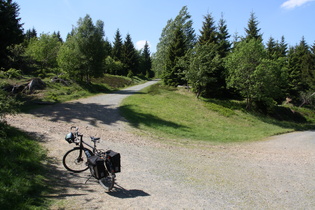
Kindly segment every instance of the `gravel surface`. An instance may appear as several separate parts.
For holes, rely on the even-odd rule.
[[[55,191],[48,196],[57,202],[50,209],[315,209],[315,132],[298,132],[272,137],[258,142],[216,145],[208,143],[181,141],[164,142],[145,135],[141,135],[132,128],[128,124],[119,114],[117,108],[122,99],[155,82],[154,81],[122,90],[112,94],[104,94],[34,110],[29,114],[22,114],[7,117],[8,123],[25,131],[39,138],[41,143],[47,148],[50,159],[49,163],[51,175],[54,181]],[[80,130],[86,137],[91,136],[102,137],[98,148],[111,149],[122,154],[122,172],[117,175],[117,184],[112,192],[106,192],[94,178],[85,183],[89,174],[88,172],[77,174],[69,173],[62,165],[62,158],[66,151],[70,150],[74,145],[70,145],[63,139],[71,125],[79,126]]]

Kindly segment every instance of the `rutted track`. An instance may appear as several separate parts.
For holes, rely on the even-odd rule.
[[[29,114],[22,114],[7,117],[8,123],[37,136],[48,150],[51,161],[51,175],[54,179],[55,192],[49,196],[57,201],[51,209],[201,209],[315,209],[315,132],[297,132],[274,137],[258,142],[227,145],[215,145],[193,142],[189,147],[186,143],[163,143],[147,137],[137,136],[119,114],[117,108],[122,99],[153,83],[153,81],[145,84],[136,86],[111,94],[105,94],[51,106],[47,106],[33,111]],[[80,174],[71,174],[63,168],[61,161],[63,154],[73,146],[63,140],[71,125],[79,126],[82,133],[86,136],[99,136],[103,140],[98,147],[120,152],[122,156],[122,172],[117,175],[117,184],[113,192],[108,193],[93,179],[84,184],[88,176],[88,172]]]

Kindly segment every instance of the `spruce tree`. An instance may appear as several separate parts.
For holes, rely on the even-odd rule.
[[[36,28],[31,28],[33,29],[28,29],[25,34],[24,37],[27,43],[28,41],[29,43],[30,39],[35,38],[37,37],[37,33],[35,29]]]
[[[249,21],[248,22],[247,28],[245,28],[246,35],[245,38],[246,40],[255,39],[261,41],[262,41],[262,34],[260,32],[261,29],[257,27],[259,23],[256,17],[254,12],[251,12]]]
[[[283,35],[281,38],[281,40],[278,46],[279,48],[279,57],[285,57],[287,56],[288,46],[286,42],[285,43],[285,39]]]
[[[220,20],[219,20],[217,36],[217,40],[219,47],[218,45],[219,54],[221,57],[222,58],[226,57],[230,50],[231,46],[231,44],[229,40],[230,36],[227,27],[226,22],[223,18],[223,15]]]
[[[21,43],[23,40],[23,30],[22,25],[24,25],[20,23],[21,18],[18,17],[19,13],[19,5],[11,0],[0,0],[0,21],[1,25],[0,36],[0,67],[3,67],[8,68],[9,64],[9,60],[8,58],[9,54],[8,47],[12,45]]]
[[[209,43],[217,43],[217,33],[215,25],[215,23],[211,14],[206,14],[208,15],[204,16],[204,21],[202,26],[202,30],[200,30],[200,35],[198,40],[198,44],[203,45]]]
[[[187,46],[185,42],[185,37],[181,26],[178,26],[174,33],[174,37],[170,44],[170,45],[167,56],[166,67],[164,72],[163,73],[162,78],[165,84],[167,85],[176,87],[177,85],[184,84],[184,69],[183,69],[178,65],[178,61],[183,57],[184,57],[187,51]]]
[[[163,28],[159,42],[157,45],[157,51],[154,55],[153,66],[154,71],[159,75],[163,74],[164,71],[168,61],[168,56],[170,45],[174,37],[175,32],[179,26],[180,27],[181,27],[182,32],[184,35],[186,41],[185,42],[185,47],[188,51],[188,49],[192,49],[196,43],[196,37],[195,32],[192,26],[193,25],[193,21],[191,20],[191,16],[188,12],[188,10],[187,6],[184,6],[174,20],[172,19],[171,19],[167,21],[167,25]]]
[[[277,44],[273,37],[270,37],[267,43],[267,49],[266,47],[267,53],[269,58],[272,59],[275,55],[277,51]]]
[[[122,63],[123,59],[123,55],[122,57],[123,49],[123,43],[121,35],[119,30],[118,28],[115,35],[115,39],[113,44],[112,53],[112,57],[117,61],[121,61]]]
[[[146,42],[144,46],[143,51],[141,53],[141,57],[140,70],[142,75],[148,77],[148,78],[152,78],[154,76],[152,70],[151,71],[152,65],[152,61],[151,59],[149,46],[147,42]]]
[[[295,102],[299,102],[300,93],[309,91],[310,89],[314,87],[315,77],[314,61],[310,51],[309,47],[305,41],[304,36],[299,44],[294,47],[291,47],[288,53],[288,61],[289,83],[289,91],[290,97],[292,97]]]
[[[124,42],[123,49],[123,62],[126,68],[124,74],[126,77],[127,75],[130,77],[138,74],[138,64],[139,60],[138,57],[138,53],[137,53],[131,38],[130,34],[127,34]]]

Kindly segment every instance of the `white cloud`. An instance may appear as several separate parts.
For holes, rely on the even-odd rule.
[[[282,4],[281,7],[287,9],[292,9],[296,7],[302,6],[302,5],[307,3],[308,2],[315,1],[313,0],[288,0]]]
[[[139,49],[143,49],[146,42],[147,42],[150,48],[150,42],[145,40],[139,40],[141,41],[137,41],[136,44],[136,49],[141,50]]]

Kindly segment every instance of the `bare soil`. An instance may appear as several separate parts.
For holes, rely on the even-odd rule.
[[[50,160],[48,164],[55,191],[48,196],[55,201],[51,209],[315,209],[315,131],[296,132],[269,138],[258,142],[215,145],[210,143],[187,141],[167,141],[144,135],[129,126],[125,119],[120,116],[117,108],[122,99],[155,82],[153,81],[145,84],[136,86],[111,94],[104,94],[56,105],[48,106],[34,110],[28,114],[22,114],[7,117],[8,123],[37,137],[43,146],[47,149]],[[106,192],[94,178],[85,183],[89,175],[88,171],[78,174],[69,173],[62,165],[62,156],[74,146],[67,143],[64,138],[71,125],[78,126],[88,141],[88,136],[102,137],[98,148],[111,149],[122,154],[122,172],[117,175],[117,184],[112,192]]]

